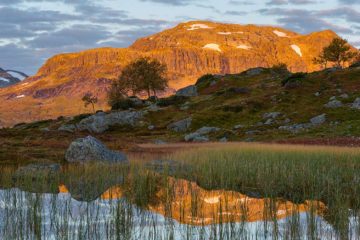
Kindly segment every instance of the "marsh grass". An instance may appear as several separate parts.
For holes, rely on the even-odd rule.
[[[0,169],[0,188],[5,189],[0,191],[0,239],[264,239],[356,239],[359,235],[360,152],[358,149],[252,144],[229,144],[227,145],[213,145],[201,148],[178,152],[167,157],[181,163],[175,166],[167,165],[160,171],[153,171],[140,159],[132,160],[130,165],[102,165],[96,164],[63,166],[61,172],[53,176],[27,177],[14,179],[14,169],[6,167]],[[206,205],[204,196],[213,190],[215,195],[224,194],[218,200],[211,198],[206,200],[214,203]],[[232,205],[232,201],[239,193],[246,194],[249,198]],[[262,203],[258,207],[258,215],[254,219],[254,203],[258,200]],[[302,206],[308,206],[305,212]],[[278,212],[283,212],[281,218]]]

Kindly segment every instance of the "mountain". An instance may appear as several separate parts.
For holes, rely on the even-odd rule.
[[[1,68],[0,69],[0,88],[2,88],[10,86],[20,82],[21,80],[22,79],[28,77],[27,75],[21,72],[13,70],[5,70]]]
[[[248,25],[226,24],[201,21],[193,21],[180,24],[176,27],[138,40],[128,48],[105,48],[93,49],[77,53],[60,54],[49,59],[39,70],[36,75],[28,78],[23,82],[12,87],[0,90],[0,109],[2,121],[6,126],[25,121],[30,121],[56,117],[60,115],[74,115],[88,111],[81,101],[81,96],[90,91],[101,99],[96,107],[106,109],[106,93],[112,80],[118,77],[123,67],[136,58],[143,56],[157,58],[168,66],[170,93],[179,88],[195,83],[196,79],[206,73],[219,74],[238,73],[253,67],[270,67],[279,63],[286,63],[291,71],[311,72],[319,69],[312,62],[313,58],[318,55],[322,48],[330,43],[333,38],[338,36],[330,30],[303,35],[277,27]]]

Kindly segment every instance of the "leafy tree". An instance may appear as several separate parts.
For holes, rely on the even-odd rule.
[[[91,92],[87,93],[83,96],[82,101],[84,102],[84,106],[86,107],[91,104],[93,109],[94,114],[95,112],[95,105],[98,101],[98,98],[91,93],[89,93]]]
[[[114,95],[119,94],[127,97],[130,91],[132,95],[136,95],[144,90],[146,92],[149,98],[153,95],[156,96],[156,91],[163,90],[167,87],[168,80],[166,77],[166,72],[167,70],[166,65],[162,64],[157,60],[148,58],[139,58],[124,68],[121,74],[116,82],[112,85],[112,89],[109,91]]]
[[[328,60],[327,57],[326,57],[324,52],[323,52],[318,56],[320,57],[316,57],[313,59],[313,63],[317,65],[319,65],[324,69],[326,69],[328,64]]]
[[[336,67],[343,67],[345,62],[350,62],[356,55],[351,49],[350,45],[348,44],[347,40],[340,38],[334,38],[330,45],[326,47],[322,50],[322,52],[318,58],[313,59],[314,64],[315,63],[320,64],[326,67],[328,62],[330,62],[334,63]]]

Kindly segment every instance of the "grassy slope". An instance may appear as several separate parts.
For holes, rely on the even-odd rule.
[[[360,69],[346,69],[331,73],[325,71],[308,74],[302,79],[299,87],[287,90],[280,82],[286,78],[286,73],[277,72],[273,69],[268,69],[258,75],[250,76],[245,73],[210,79],[198,85],[200,95],[187,100],[190,106],[188,110],[180,110],[182,104],[173,105],[165,108],[159,112],[150,112],[144,120],[143,126],[132,129],[125,127],[114,127],[104,134],[96,136],[106,143],[110,148],[119,149],[131,149],[134,143],[152,142],[156,139],[161,139],[173,142],[183,141],[184,133],[174,133],[167,130],[166,126],[173,121],[192,116],[193,122],[189,133],[203,126],[214,126],[222,128],[222,131],[211,136],[213,141],[225,136],[234,141],[252,140],[257,141],[291,141],[300,139],[340,138],[360,135],[360,111],[352,109],[347,105],[353,102],[356,97],[360,97]],[[55,130],[66,121],[62,119],[38,122],[0,131],[0,162],[4,163],[45,161],[61,161],[65,150],[72,140],[89,133],[61,133]],[[279,130],[278,126],[285,125],[281,122],[287,118],[291,119],[291,124],[308,122],[311,118],[323,113],[327,113],[327,122],[320,126],[296,134]],[[263,114],[276,111],[286,114],[279,118],[279,123],[268,126],[256,126],[262,119]],[[350,97],[346,99],[337,98],[344,103],[344,107],[333,109],[327,109],[323,105],[327,103],[332,96],[338,96],[346,92]],[[230,89],[247,87],[251,92],[243,94],[234,92]],[[237,130],[233,130],[234,125],[243,124],[244,128]],[[156,129],[151,131],[146,127],[150,124],[156,125]],[[55,131],[45,132],[40,130],[47,127]],[[246,134],[247,131],[260,131],[253,135]],[[316,92],[322,93],[319,97],[314,96]],[[73,122],[78,121],[76,117]],[[335,126],[334,122],[338,122]]]

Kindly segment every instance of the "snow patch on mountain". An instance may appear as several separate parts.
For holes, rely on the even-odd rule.
[[[301,57],[303,56],[302,53],[301,48],[297,45],[293,44],[292,46],[291,44],[291,48]]]
[[[214,43],[210,43],[212,44],[208,44],[203,47],[205,49],[209,49],[221,52],[223,51],[221,50],[219,45]]]
[[[230,35],[233,33],[231,32],[218,32],[219,35]]]
[[[276,30],[274,30],[273,33],[277,35],[279,37],[288,37],[286,33]]]
[[[0,81],[10,82],[9,81],[9,80],[5,78],[0,77]]]
[[[253,47],[243,44],[239,45],[238,44],[237,48],[240,49],[248,50],[252,48]]]
[[[24,98],[26,96],[24,95],[20,95],[16,96],[16,98]]]
[[[194,24],[190,26],[191,27],[186,30],[191,31],[201,29],[211,29],[213,28],[205,24]]]

